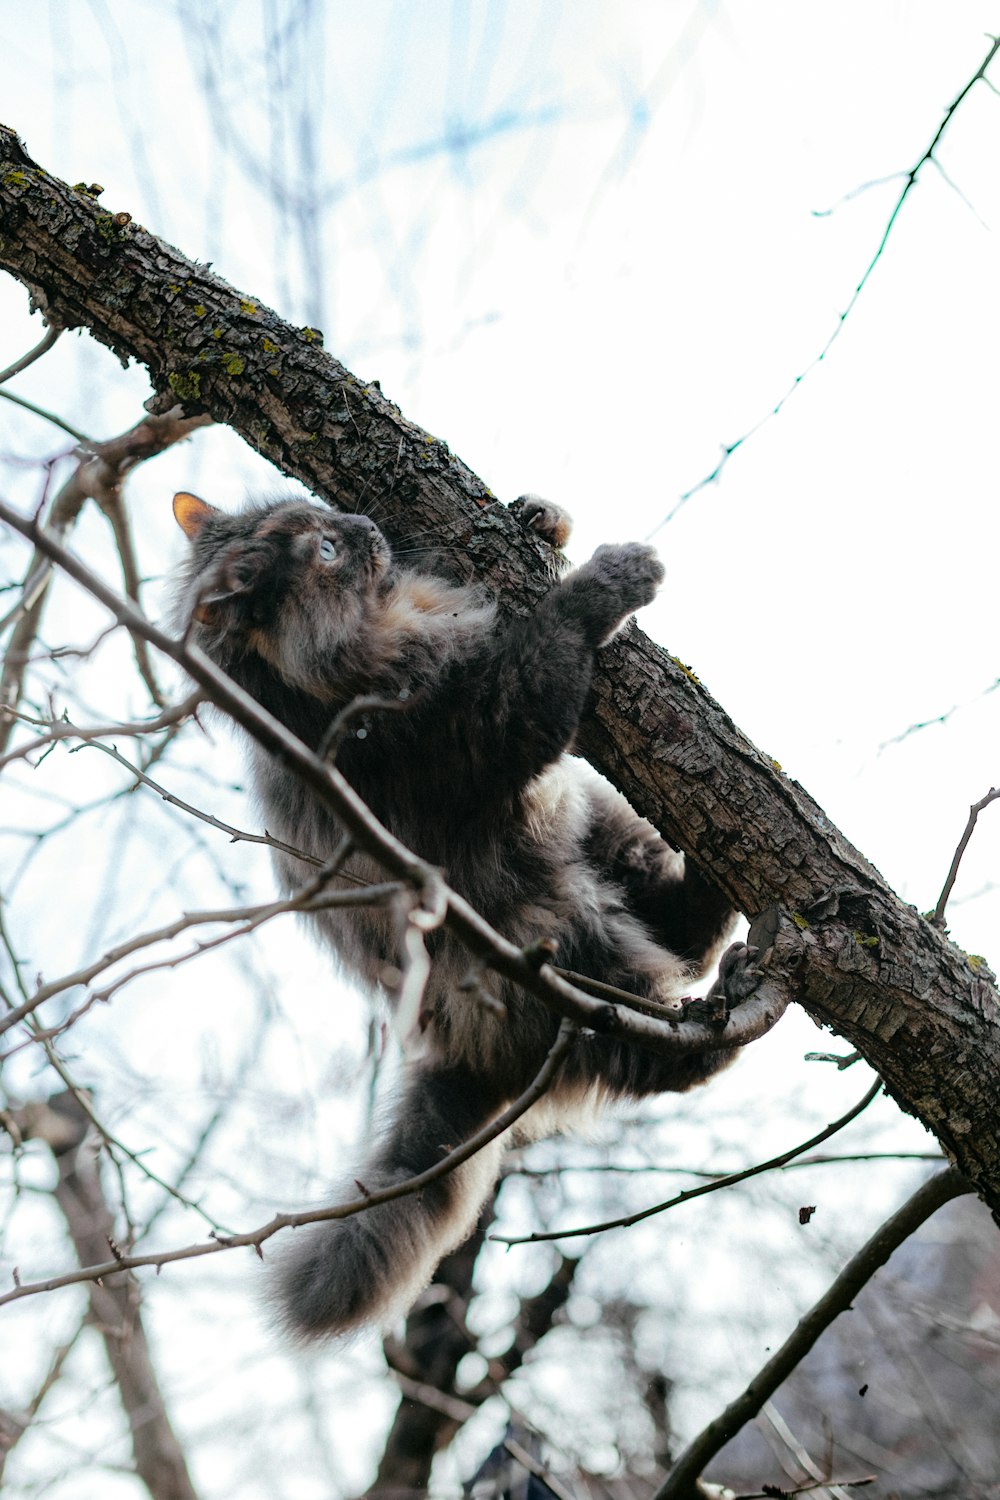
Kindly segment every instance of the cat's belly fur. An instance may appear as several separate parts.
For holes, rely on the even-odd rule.
[[[501,836],[472,837],[443,873],[451,885],[518,948],[549,937],[557,944],[556,962],[669,1006],[690,982],[691,968],[655,940],[626,906],[622,889],[608,872],[593,867],[584,850],[605,796],[615,795],[587,765],[566,754],[530,783],[521,797],[520,818]],[[427,937],[433,961],[425,995],[439,1053],[491,1069],[505,1059],[532,1069],[550,1044],[558,1021],[536,1001],[492,973],[483,977],[483,985],[502,1000],[507,1014],[499,1018],[461,987],[473,966],[469,955],[447,932],[437,931]],[[311,918],[347,973],[365,988],[393,998],[392,972],[399,964],[401,911],[381,906],[324,910]],[[333,816],[305,789],[294,783],[260,751],[254,751],[255,784],[265,828],[283,842],[321,859],[331,857],[343,832]],[[354,852],[331,889],[358,889],[358,883],[383,884],[387,877],[370,855]],[[315,874],[310,864],[278,851],[274,862],[284,890],[294,892]],[[510,852],[517,844],[538,856],[529,887]],[[419,823],[389,829],[419,856],[424,855]]]

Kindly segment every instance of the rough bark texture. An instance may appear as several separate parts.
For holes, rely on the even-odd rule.
[[[580,748],[756,922],[754,931],[773,976],[785,975],[797,1001],[849,1039],[879,1071],[899,1104],[927,1124],[994,1210],[1000,1210],[1000,1113],[995,1108],[1000,1061],[1000,1006],[987,965],[960,952],[894,893],[805,793],[753,747],[690,674],[633,627],[604,652]],[[271,461],[338,507],[375,512],[390,538],[427,533],[448,545],[457,575],[483,577],[513,610],[527,608],[547,586],[547,567],[538,547],[446,445],[406,421],[375,384],[363,384],[323,351],[318,331],[292,329],[254,298],[243,295],[141,228],[45,173],[31,161],[12,132],[0,126],[0,265],[23,282],[49,321],[88,328],[121,356],[147,364],[162,408],[182,403],[230,425]]]

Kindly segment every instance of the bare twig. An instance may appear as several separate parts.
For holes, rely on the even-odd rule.
[[[89,1318],[84,1318],[69,1337],[54,1350],[48,1369],[37,1389],[25,1408],[14,1414],[9,1411],[0,1411],[0,1479],[2,1479],[5,1464],[14,1446],[29,1429],[37,1416],[46,1397],[61,1378],[67,1361],[89,1322]],[[16,1128],[12,1119],[8,1115],[7,1128]]]
[[[187,813],[230,837],[231,842],[247,842],[262,845],[283,852],[317,868],[325,864],[321,858],[275,838],[267,833],[257,834],[241,830],[186,802],[169,791],[130,762],[115,749],[96,740],[88,740],[78,748],[90,748],[102,751],[128,770],[137,783],[148,787],[167,803]],[[341,878],[354,879],[346,874]]]
[[[996,691],[1000,686],[1000,676],[989,684],[972,698],[956,704],[941,713],[930,718],[912,723],[906,728],[878,745],[876,753],[880,754],[886,749],[901,743],[914,734],[931,727],[946,724],[957,713],[961,712],[973,702],[977,702]]]
[[[91,441],[86,434],[73,427],[58,415],[49,411],[22,397],[16,396],[11,392],[0,389],[0,398],[15,404],[52,423],[80,443],[88,445]]]
[[[109,950],[98,959],[70,974],[39,986],[29,999],[0,1019],[0,1034],[4,1033],[50,999],[70,989],[89,984],[98,975],[132,954],[154,945],[173,940],[182,933],[203,925],[232,924],[231,930],[212,940],[198,943],[193,949],[129,971],[104,988],[91,994],[86,1001],[57,1027],[32,1037],[35,1041],[62,1033],[95,1004],[109,1000],[116,992],[141,974],[158,969],[176,967],[235,938],[247,935],[278,916],[288,913],[313,912],[343,907],[385,904],[396,897],[400,889],[398,883],[368,886],[361,890],[327,891],[322,888],[336,872],[326,866],[313,882],[287,899],[250,906],[186,913],[172,922],[150,932],[139,934]]]
[[[40,1034],[38,1040],[48,1062],[75,1101],[78,1108],[87,1118],[101,1137],[119,1177],[123,1204],[125,1199],[125,1182],[118,1155],[126,1158],[150,1181],[183,1206],[197,1214],[216,1232],[220,1227],[218,1222],[198,1204],[153,1171],[139,1153],[134,1152],[109,1130],[95,1112],[88,1091],[76,1082],[47,1036]],[[30,999],[21,972],[23,965],[12,946],[4,918],[3,903],[0,899],[0,942],[8,956],[22,1002]],[[0,997],[10,1010],[14,1008],[8,996],[0,988]],[[34,1017],[25,1016],[25,1025],[35,1030]]]
[[[318,744],[316,754],[322,760],[335,760],[341,742],[352,725],[372,712],[398,712],[408,708],[409,690],[404,689],[396,699],[389,699],[376,695],[363,695],[352,700],[336,715]]]
[[[818,1338],[900,1246],[924,1221],[951,1199],[972,1191],[972,1186],[951,1166],[923,1183],[899,1210],[884,1223],[850,1261],[777,1352],[772,1356],[740,1395],[690,1443],[675,1464],[653,1500],[690,1500],[697,1494],[696,1483],[708,1463],[762,1407],[815,1344]]]
[[[946,925],[944,918],[945,910],[958,873],[958,869],[975,827],[979,813],[987,806],[1000,797],[1000,789],[991,788],[982,799],[970,807],[969,816],[965,829],[954,854],[948,874],[931,919],[934,925],[943,929]]]
[[[126,595],[138,603],[140,595],[140,574],[130,521],[123,499],[121,482],[98,492],[96,498],[112,529],[121,566],[123,583]],[[134,657],[137,669],[154,703],[162,707],[164,700],[155,677],[146,642],[137,637],[132,637]]]
[[[659,1175],[682,1175],[712,1182],[730,1178],[734,1174],[728,1171],[703,1169],[653,1163],[625,1164],[610,1162],[577,1164],[563,1163],[546,1167],[527,1167],[516,1163],[504,1169],[503,1177],[522,1177],[541,1180],[569,1175],[605,1174],[618,1176]],[[781,1170],[821,1165],[831,1165],[878,1160],[931,1162],[942,1164],[948,1159],[938,1152],[894,1151],[870,1151],[854,1153],[819,1154],[796,1158],[783,1164]]]
[[[28,367],[51,349],[60,336],[62,329],[57,326],[51,326],[38,344],[22,356],[0,372],[0,386]]]
[[[731,456],[780,412],[808,375],[823,362],[841,333],[882,255],[897,218],[924,166],[935,159],[934,154],[957,110],[977,82],[984,80],[986,71],[1000,47],[1000,37],[992,38],[990,46],[979,66],[947,108],[928,146],[916,162],[905,174],[904,184],[887,221],[876,249],[823,347],[795,378],[777,402],[739,437],[724,446],[719,461],[711,471],[681,495],[670,511],[648,535],[653,536],[673,519],[688,501],[701,491],[717,481]]]
[[[188,695],[181,703],[164,710],[151,720],[113,723],[89,726],[78,726],[65,719],[50,723],[46,732],[30,742],[0,757],[0,771],[13,762],[25,758],[57,742],[68,739],[78,739],[84,742],[105,737],[139,737],[157,732],[180,723],[194,712],[201,700],[199,692]],[[0,706],[0,719],[11,717],[37,726],[46,721]]]
[[[846,1113],[806,1141],[762,1163],[724,1176],[714,1177],[708,1182],[684,1191],[667,1201],[625,1216],[595,1224],[566,1230],[540,1231],[524,1236],[491,1236],[502,1243],[510,1245],[591,1235],[615,1228],[628,1227],[691,1200],[736,1184],[768,1171],[783,1167],[802,1154],[834,1135],[850,1123],[872,1103],[882,1088],[881,1080],[877,1080],[861,1099]]]
[[[48,520],[49,529],[62,540],[70,533],[88,497],[97,500],[106,514],[117,516],[116,538],[126,549],[121,555],[127,593],[138,589],[138,572],[131,550],[131,538],[120,514],[120,489],[126,477],[138,464],[158,454],[212,420],[206,415],[184,416],[179,407],[159,416],[147,415],[129,431],[105,442],[88,443],[74,470],[54,500]],[[22,694],[26,666],[40,629],[50,578],[51,563],[46,553],[36,548],[28,568],[24,601],[11,638],[0,681],[0,707],[16,709]],[[136,662],[145,677],[154,702],[162,702],[142,646]],[[11,730],[11,720],[0,718],[0,753],[6,748]]]
[[[345,1219],[375,1206],[416,1193],[458,1167],[507,1130],[543,1096],[575,1040],[578,1029],[570,1022],[564,1021],[535,1079],[509,1107],[430,1168],[405,1181],[381,1189],[369,1191],[362,1197],[344,1204],[303,1212],[278,1214],[260,1228],[242,1234],[217,1236],[211,1241],[160,1253],[125,1256],[31,1284],[22,1284],[0,1297],[0,1306],[23,1298],[81,1282],[97,1281],[118,1271],[164,1265],[242,1247],[259,1248],[283,1228],[294,1228],[316,1222]]]
[[[147,620],[132,602],[118,595],[52,536],[0,499],[0,518],[29,540],[102,603],[131,632],[137,633],[182,666],[213,702],[222,709],[269,753],[277,755],[332,812],[345,833],[378,860],[387,873],[422,891],[441,879],[437,870],[415,856],[379,822],[336,768],[325,764],[276,719],[231,680],[194,644],[178,641]],[[558,977],[547,963],[539,964],[494,930],[465,899],[447,887],[442,887],[447,904],[445,924],[474,956],[537,997],[552,1011],[598,1032],[625,1037],[665,1056],[742,1046],[764,1034],[780,1017],[788,1003],[788,986],[772,984],[765,973],[755,992],[729,1015],[726,1026],[715,1026],[693,1019],[661,1019],[590,997]]]
[[[774,1486],[766,1490],[740,1493],[734,1500],[792,1500],[792,1497],[809,1494],[821,1489],[829,1489],[832,1495],[846,1489],[861,1488],[877,1481],[877,1475],[869,1475],[851,1480],[814,1480],[804,1484],[791,1487],[783,1487]]]

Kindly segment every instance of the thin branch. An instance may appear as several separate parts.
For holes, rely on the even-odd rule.
[[[62,1377],[67,1360],[89,1324],[89,1317],[84,1317],[69,1338],[54,1350],[48,1369],[35,1393],[25,1408],[16,1413],[0,1410],[0,1480],[2,1480],[4,1468],[12,1450],[30,1428],[38,1414],[45,1399]],[[15,1122],[5,1119],[5,1127],[10,1128]]]
[[[823,362],[841,333],[882,255],[897,218],[924,166],[934,159],[934,153],[957,110],[976,83],[984,79],[986,70],[1000,48],[1000,37],[995,37],[976,71],[947,108],[929,145],[917,161],[906,173],[903,187],[890,214],[876,249],[827,340],[816,356],[803,368],[777,402],[739,437],[724,446],[719,461],[709,473],[682,494],[669,512],[649,534],[650,539],[672,520],[691,498],[717,481],[731,456],[778,414],[809,374]]]
[[[24,398],[5,390],[0,389],[0,398],[11,402],[31,412],[58,427],[82,445],[90,444],[91,440],[86,434],[72,426],[58,415],[47,410]]]
[[[235,938],[247,935],[278,916],[288,913],[314,912],[337,908],[386,904],[397,896],[400,889],[399,883],[366,886],[363,890],[326,891],[322,888],[337,872],[327,865],[313,881],[287,899],[255,905],[187,913],[158,929],[138,935],[109,950],[98,959],[72,973],[38,987],[31,997],[0,1020],[1,1035],[53,997],[70,989],[90,984],[95,977],[128,956],[151,946],[173,940],[182,933],[198,926],[225,923],[234,924],[233,929],[182,954],[131,970],[105,988],[90,995],[87,1001],[58,1026],[47,1032],[34,1034],[33,1041],[61,1034],[95,1004],[108,1001],[116,992],[141,974],[163,968],[174,968],[201,954]]]
[[[112,529],[121,567],[126,596],[139,603],[141,578],[130,520],[123,499],[120,483],[97,495],[97,500]],[[162,707],[165,701],[155,677],[146,642],[133,636],[132,641],[136,667],[154,703]]]
[[[880,755],[886,749],[901,743],[912,735],[928,728],[945,724],[956,714],[1000,688],[1000,676],[969,700],[955,704],[947,710],[931,718],[913,723],[903,730],[878,745],[876,752]]]
[[[49,1039],[43,1035],[38,1039],[48,1062],[100,1136],[118,1176],[121,1189],[123,1208],[125,1201],[125,1182],[123,1170],[116,1154],[125,1158],[149,1180],[183,1207],[196,1214],[216,1233],[225,1228],[197,1202],[180,1192],[173,1184],[162,1178],[149,1166],[140,1153],[133,1151],[108,1129],[96,1114],[87,1091],[75,1081]],[[33,1026],[33,1018],[27,1018],[26,1025]]]
[[[508,1246],[589,1235],[616,1228],[627,1227],[691,1200],[736,1184],[768,1171],[783,1167],[802,1154],[842,1130],[870,1105],[882,1089],[881,1079],[876,1081],[863,1097],[843,1115],[806,1141],[762,1163],[712,1180],[682,1192],[669,1200],[629,1215],[600,1223],[566,1230],[540,1231],[524,1236],[495,1235],[490,1237]]]
[[[138,464],[162,452],[212,420],[207,414],[186,417],[178,406],[160,416],[147,415],[130,430],[111,439],[87,445],[70,476],[54,499],[47,525],[61,540],[71,532],[87,499],[93,499],[112,517],[120,512],[120,489],[126,477]],[[29,565],[21,611],[13,632],[0,680],[0,706],[15,711],[22,697],[25,670],[40,629],[50,581],[51,559],[37,547]],[[122,559],[127,591],[139,585],[128,529],[120,517],[115,527],[117,539],[126,543]],[[163,703],[144,654],[144,642],[137,655],[137,664],[145,677],[154,702]],[[0,753],[6,748],[11,730],[11,720],[0,718]]]
[[[690,1500],[698,1493],[695,1487],[700,1474],[722,1448],[751,1420],[808,1353],[828,1326],[843,1312],[892,1254],[921,1224],[947,1202],[974,1189],[955,1168],[951,1166],[928,1180],[884,1223],[848,1263],[778,1351],[766,1363],[741,1394],[688,1445],[655,1495],[653,1500]]]
[[[140,1154],[132,1151],[104,1125],[94,1110],[88,1091],[74,1080],[48,1037],[39,1034],[38,1041],[49,1063],[78,1107],[91,1123],[102,1139],[119,1178],[123,1205],[125,1200],[125,1182],[121,1166],[116,1157],[116,1152],[128,1159],[146,1178],[183,1206],[197,1214],[216,1232],[220,1227],[219,1223],[196,1202],[188,1198],[149,1167]],[[3,902],[0,898],[0,942],[7,954],[19,993],[25,1002],[29,997],[21,973],[24,961],[19,959],[12,945],[4,917]],[[33,1016],[27,1016],[24,1023],[34,1030],[36,1026]],[[9,1008],[13,1008],[7,995],[0,988],[0,996]]]
[[[0,772],[16,760],[24,759],[54,743],[68,739],[78,739],[84,742],[109,736],[126,737],[145,736],[178,724],[193,714],[201,700],[200,693],[192,693],[175,706],[166,708],[152,720],[123,722],[89,726],[78,726],[66,719],[50,723],[47,731],[35,739],[0,757]],[[46,721],[9,708],[0,707],[0,719],[11,718],[37,726]]]
[[[969,816],[965,829],[957,847],[942,891],[930,920],[935,926],[944,929],[946,925],[944,917],[946,907],[957,877],[960,864],[975,827],[979,813],[992,802],[1000,798],[1000,789],[991,788],[987,794],[970,808]]]
[[[843,205],[869,192],[874,189],[905,178],[907,174],[904,170],[898,170],[878,178],[872,179],[856,186],[845,193],[827,208],[810,210],[812,217],[819,218],[830,217]]]
[[[0,1305],[68,1285],[100,1280],[117,1272],[172,1263],[248,1246],[260,1251],[263,1244],[282,1229],[301,1227],[310,1223],[344,1219],[386,1202],[415,1194],[455,1169],[503,1133],[543,1096],[577,1037],[577,1029],[572,1022],[564,1021],[535,1079],[521,1095],[497,1117],[431,1167],[403,1182],[368,1192],[363,1197],[347,1203],[310,1211],[278,1214],[260,1228],[238,1235],[215,1236],[210,1243],[202,1243],[171,1251],[134,1256],[124,1256],[35,1283],[22,1284],[0,1297]]]
[[[782,1015],[790,998],[787,985],[773,985],[764,974],[755,992],[729,1014],[724,1025],[649,1016],[584,994],[499,934],[466,900],[441,882],[439,871],[416,857],[379,822],[335,766],[325,765],[279,721],[234,683],[194,644],[178,641],[147,620],[132,602],[119,596],[49,533],[0,500],[0,518],[25,537],[105,606],[131,632],[137,633],[185,669],[207,696],[269,753],[278,756],[330,810],[348,835],[377,860],[388,873],[422,891],[439,885],[448,906],[443,922],[475,957],[531,993],[556,1014],[599,1032],[627,1038],[665,1056],[742,1046],[766,1033]]]
[[[620,1176],[636,1175],[683,1175],[714,1183],[729,1178],[734,1174],[728,1171],[691,1168],[673,1165],[608,1163],[562,1163],[548,1167],[527,1167],[516,1164],[505,1167],[502,1178],[519,1177],[542,1180],[574,1174],[579,1175],[608,1174]],[[941,1164],[948,1160],[939,1152],[893,1151],[871,1151],[866,1152],[835,1154],[819,1154],[797,1158],[785,1163],[781,1170],[821,1165],[831,1165],[878,1160],[931,1162]]]
[[[318,868],[325,864],[321,858],[286,843],[266,833],[258,834],[239,829],[188,803],[169,791],[130,762],[115,749],[96,740],[88,740],[80,749],[89,748],[102,751],[128,770],[137,783],[148,787],[163,800],[214,828],[228,835],[232,843],[247,842],[262,845],[283,852]],[[354,878],[345,874],[342,878],[348,879]]]
[[[740,1493],[734,1500],[792,1500],[792,1497],[809,1494],[821,1489],[840,1490],[845,1489],[860,1488],[876,1482],[878,1475],[868,1475],[852,1480],[814,1480],[804,1484],[791,1487],[775,1486],[766,1490]]]
[[[0,386],[28,367],[52,348],[60,336],[63,330],[58,326],[51,326],[38,344],[6,368],[0,371]]]

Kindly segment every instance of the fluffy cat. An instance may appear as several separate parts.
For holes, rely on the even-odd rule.
[[[321,746],[334,717],[359,694],[391,700],[395,709],[356,720],[336,748],[336,764],[380,820],[518,946],[552,939],[560,966],[628,990],[674,1014],[679,996],[718,959],[734,919],[726,900],[585,763],[568,755],[589,689],[595,653],[657,591],[663,569],[653,549],[641,544],[600,547],[591,560],[556,584],[529,617],[502,619],[485,593],[395,562],[389,544],[370,519],[300,502],[262,502],[228,515],[189,494],[174,498],[175,515],[192,545],[180,575],[178,614],[210,657],[313,749]],[[503,1013],[485,1007],[461,988],[471,960],[454,938],[440,930],[427,938],[432,959],[420,1056],[407,1063],[393,1110],[364,1164],[345,1178],[343,1197],[389,1185],[425,1170],[496,1115],[530,1084],[555,1036],[557,1019],[531,995],[489,976]],[[503,1137],[421,1193],[298,1231],[276,1274],[284,1322],[302,1338],[337,1333],[402,1311],[428,1282],[443,1255],[469,1235],[499,1172]],[[517,1140],[536,1138],[569,1123],[601,1097],[634,1099],[699,1084],[731,1060],[732,1048],[666,1058],[605,1035],[579,1038],[548,1093],[516,1126]],[[342,834],[331,814],[279,763],[251,744],[252,775],[267,830],[288,844],[322,855],[333,853]],[[329,910],[313,917],[346,971],[376,992],[398,959],[398,931],[390,911]],[[569,529],[564,513],[532,496],[519,501],[522,523],[561,543]],[[279,852],[274,863],[286,890],[302,885],[302,863]],[[383,878],[369,857],[354,853],[344,870],[368,882]]]

